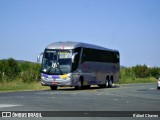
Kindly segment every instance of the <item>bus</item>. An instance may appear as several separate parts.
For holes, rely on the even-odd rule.
[[[50,86],[51,90],[57,90],[57,87],[63,87],[65,86],[76,87],[74,88],[80,90],[84,88],[88,88],[92,85],[98,85],[98,86],[103,88],[108,87],[112,87],[113,83],[117,82],[119,80],[120,64],[120,55],[118,50],[109,49],[104,47],[101,47],[96,45],[80,42],[56,42],[49,45],[45,48],[44,52],[39,54],[36,61],[40,62],[40,58],[42,58],[41,79],[41,85],[44,86]]]

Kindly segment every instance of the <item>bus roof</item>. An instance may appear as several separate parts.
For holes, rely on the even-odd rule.
[[[89,48],[97,49],[111,51],[117,51],[118,53],[118,50],[109,49],[104,47],[99,46],[91,44],[80,42],[55,42],[51,44],[46,47],[46,49],[72,49],[80,47]]]

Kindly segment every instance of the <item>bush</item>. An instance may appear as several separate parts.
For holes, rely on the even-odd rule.
[[[21,74],[21,78],[23,81],[24,82],[29,82],[40,81],[40,71],[41,65],[36,63],[31,63],[28,62],[21,64],[20,68],[21,66],[21,72],[22,70]]]
[[[160,76],[160,68],[156,67],[155,67],[149,70],[150,77],[151,76],[157,78],[159,78]]]
[[[2,73],[0,71],[0,80],[2,80]]]
[[[12,58],[11,58],[7,60],[2,60],[0,61],[0,65],[1,71],[0,69],[1,76],[1,80],[3,76],[7,77],[7,81],[9,79],[10,80],[14,80],[14,78],[15,78],[19,75],[20,71],[20,69],[19,69],[17,61],[16,61]]]
[[[120,79],[119,83],[134,83],[143,82],[147,82],[152,81],[152,82],[156,80],[156,78],[160,77],[160,68],[156,67],[148,67],[145,65],[136,65],[138,66],[130,67],[122,67],[120,73]]]
[[[139,78],[145,78],[150,76],[149,69],[151,69],[146,66],[147,65],[140,66],[142,65],[138,65],[134,67],[133,66],[133,70],[134,72],[136,77]]]
[[[12,58],[11,58],[7,60],[0,60],[0,81],[3,82],[10,80],[14,81],[15,80],[19,79],[24,82],[28,82],[39,81],[40,79],[40,71],[41,65],[36,63],[26,62],[18,62]]]

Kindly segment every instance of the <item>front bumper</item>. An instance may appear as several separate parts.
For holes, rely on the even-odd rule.
[[[72,85],[71,80],[71,75],[70,74],[62,75],[51,75],[43,74],[42,72],[41,77],[41,84],[44,86],[71,86]]]

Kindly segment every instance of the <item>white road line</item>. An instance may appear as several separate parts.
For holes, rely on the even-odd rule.
[[[23,106],[21,105],[9,104],[0,104],[0,108],[12,107],[19,106]]]
[[[157,88],[150,88],[150,90],[155,90]]]

